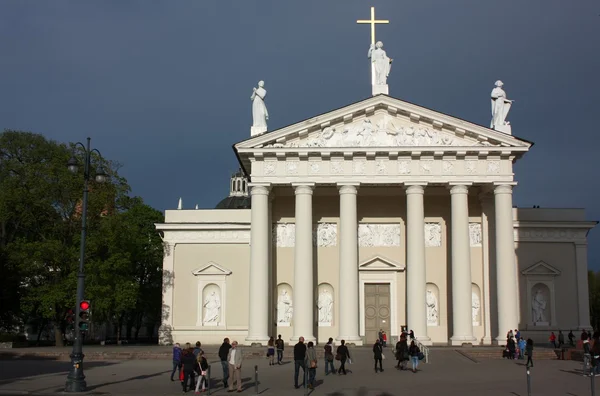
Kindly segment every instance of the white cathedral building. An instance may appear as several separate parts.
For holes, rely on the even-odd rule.
[[[378,68],[377,61],[390,62],[379,44],[368,51],[373,60],[373,97],[267,133],[264,82],[252,94],[254,121],[249,139],[233,145],[241,169],[231,177],[229,196],[212,209],[166,210],[165,223],[156,225],[165,242],[162,320],[159,340],[164,344],[201,341],[206,344],[219,344],[226,336],[246,345],[263,344],[279,334],[291,344],[301,336],[324,344],[329,337],[357,345],[373,343],[382,328],[391,342],[406,328],[412,330],[423,345],[487,345],[504,340],[509,329],[520,329],[524,335],[546,341],[551,330],[590,329],[587,275],[587,235],[597,222],[586,221],[583,209],[517,208],[513,206],[514,165],[534,144],[513,135],[506,117],[511,104],[498,81],[492,95],[493,116],[491,129],[389,96],[386,80],[390,67]]]

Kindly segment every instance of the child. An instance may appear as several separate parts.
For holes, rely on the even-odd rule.
[[[524,354],[526,346],[526,340],[525,342],[524,338],[520,338],[518,343],[519,349],[519,359],[524,359]]]
[[[202,384],[202,392],[206,391],[206,387],[208,386],[207,373],[208,367],[208,363],[204,355],[204,351],[200,351],[197,359],[199,367],[200,372],[199,374],[199,378],[196,384],[195,392],[196,394],[200,393],[199,389]]]

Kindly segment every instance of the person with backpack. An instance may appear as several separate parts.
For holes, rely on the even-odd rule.
[[[411,359],[412,365],[412,369],[413,373],[416,373],[418,367],[420,354],[421,352],[419,348],[416,344],[415,341],[411,341],[411,344],[409,348],[409,354]]]
[[[197,367],[198,380],[196,382],[195,392],[196,394],[200,393],[200,386],[202,386],[202,392],[206,391],[206,387],[209,386],[207,378],[208,367],[208,363],[203,351],[201,351],[198,356],[197,359],[198,364]]]
[[[333,343],[333,338],[330,337],[327,344],[324,347],[325,370],[325,375],[329,375],[329,372],[333,373],[337,372],[334,366]]]

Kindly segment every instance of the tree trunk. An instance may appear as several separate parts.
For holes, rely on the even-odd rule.
[[[54,326],[55,340],[55,344],[57,347],[61,347],[64,346],[63,339],[63,333],[62,333],[60,325],[57,323],[55,323]]]
[[[117,331],[116,335],[117,341],[117,345],[121,345],[121,339],[122,323],[120,319],[117,323]]]
[[[126,325],[126,339],[131,339],[132,328],[133,326],[131,322],[129,320]]]
[[[135,328],[134,338],[136,342],[138,340],[139,332],[140,332],[140,328],[139,326]]]
[[[41,323],[39,325],[38,334],[36,342],[36,346],[39,346],[40,339],[44,328],[45,323],[45,319],[41,319]]]

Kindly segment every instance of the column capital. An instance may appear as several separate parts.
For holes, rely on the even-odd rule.
[[[423,195],[426,184],[427,183],[411,183],[409,184],[405,184],[405,188],[407,196],[408,195],[414,194],[418,194]]]
[[[337,183],[338,190],[340,195],[345,194],[357,194],[358,188],[360,184],[361,183]]]
[[[501,183],[503,184],[495,184],[494,193],[495,195],[502,194],[511,194],[512,196],[512,192],[513,184]]]
[[[471,183],[450,183],[448,186],[451,195],[456,194],[468,194],[468,190]]]
[[[269,193],[271,189],[271,184],[269,183],[248,183],[248,187],[250,188],[250,195],[269,195]]]
[[[292,188],[293,186],[295,195],[304,194],[312,195],[315,187],[315,183],[292,183]]]

